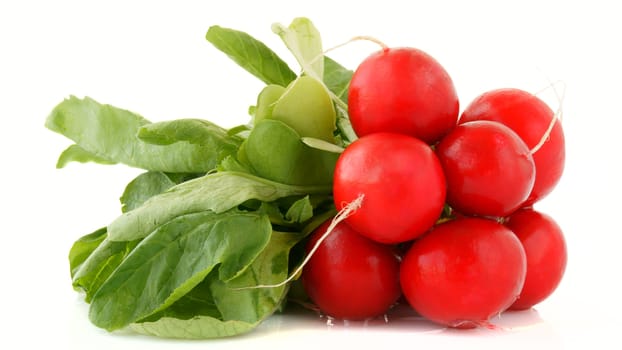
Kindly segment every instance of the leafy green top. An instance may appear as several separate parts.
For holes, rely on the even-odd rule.
[[[267,105],[249,108],[253,113],[260,109],[261,117],[253,116],[248,124],[228,130],[208,121],[199,119],[179,119],[154,123],[133,112],[98,102],[91,98],[69,97],[55,107],[45,122],[46,127],[74,141],[59,157],[57,167],[63,167],[71,161],[126,165],[146,170],[128,183],[121,196],[121,214],[109,224],[76,240],[69,253],[70,272],[74,289],[85,292],[85,301],[90,303],[89,317],[93,324],[108,330],[127,328],[150,335],[178,338],[211,338],[231,336],[250,331],[285,304],[290,284],[272,288],[246,288],[261,285],[273,285],[283,281],[302,259],[306,234],[335,214],[332,199],[332,173],[339,151],[356,137],[348,126],[347,114],[344,108],[352,72],[324,55],[319,32],[307,18],[297,18],[288,26],[273,24],[273,30],[291,51],[301,68],[299,76],[265,44],[243,32],[218,26],[209,27],[205,38],[240,66],[271,87],[263,100]],[[318,109],[323,115],[323,125],[312,119],[319,113],[297,108],[315,109],[314,104],[297,104],[291,97],[316,96],[314,101],[329,102]],[[312,130],[312,136],[300,134]]]

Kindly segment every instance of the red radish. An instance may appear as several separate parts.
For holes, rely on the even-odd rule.
[[[459,102],[452,80],[443,67],[432,57],[423,51],[413,48],[386,48],[367,57],[356,69],[350,83],[348,97],[348,112],[353,129],[359,137],[378,132],[393,132],[407,134],[421,139],[430,144],[434,143],[456,125],[459,113]]]
[[[435,322],[452,327],[469,328],[487,324],[491,317],[504,311],[516,300],[524,283],[526,268],[525,254],[520,242],[510,230],[497,222],[482,218],[462,218],[440,224],[427,234],[414,242],[401,263],[400,280],[404,296],[410,305],[423,316]]]
[[[461,116],[460,123],[478,120],[491,120],[500,122],[511,128],[520,136],[530,149],[534,148],[545,135],[551,123],[556,116],[546,103],[531,93],[519,89],[508,88],[489,91],[479,96],[466,107]],[[533,154],[536,170],[535,182],[532,191],[523,206],[530,206],[551,192],[561,178],[565,162],[565,141],[561,123],[557,119],[543,146]]]
[[[445,173],[447,181],[447,203],[454,209],[463,214],[504,217],[518,209],[527,198],[533,186],[535,175],[534,161],[528,148],[518,135],[509,128],[500,123],[491,121],[474,121],[459,125],[438,144],[436,151]]]
[[[301,279],[306,292],[310,298],[325,314],[339,319],[358,320],[365,319],[383,315],[397,300],[401,294],[399,282],[399,260],[392,247],[375,242],[357,233],[342,221],[325,238],[304,267]],[[325,232],[332,221],[329,220],[316,229],[312,235],[307,247],[308,253]]]
[[[521,242],[525,251],[527,260],[527,272],[525,282],[519,297],[510,308],[516,310],[528,309],[544,300],[553,293],[558,286],[564,274],[567,260],[567,252],[565,240],[562,230],[550,216],[531,209],[521,209],[510,216],[504,224],[514,232]]]
[[[333,192],[335,205],[339,210],[363,194],[362,206],[344,220],[358,232],[369,238],[382,243],[395,243],[404,242],[415,238],[431,228],[441,214],[445,201],[446,185],[442,169],[438,160],[430,146],[413,137],[401,134],[387,133],[377,133],[362,137],[348,146],[338,159],[334,171]]]

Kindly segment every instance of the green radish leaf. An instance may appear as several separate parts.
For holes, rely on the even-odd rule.
[[[268,118],[272,118],[272,114],[275,104],[283,94],[286,90],[286,88],[279,85],[271,84],[265,86],[259,94],[257,100],[256,107],[253,114],[253,123],[256,124],[263,120]]]
[[[313,217],[316,208],[327,203],[332,203],[332,197],[328,195],[318,195],[310,196],[308,195],[301,198],[284,198],[273,202],[245,203],[244,208],[268,215],[273,226],[287,227],[290,230],[299,230],[303,228],[305,223]],[[320,211],[325,209],[321,207]]]
[[[154,196],[164,192],[175,185],[185,182],[203,175],[204,174],[178,173],[166,173],[155,171],[149,171],[139,175],[128,183],[120,199],[122,206],[122,213],[132,210],[142,205],[145,201]]]
[[[312,148],[304,144],[296,131],[279,120],[266,119],[254,126],[245,143],[243,149],[248,162],[257,175],[274,181],[296,185],[331,185],[333,173],[338,154]]]
[[[295,79],[297,76],[281,58],[263,43],[246,33],[237,30],[215,26],[211,26],[206,33],[206,39],[218,49],[224,53],[240,66],[267,84],[276,84],[285,86]]]
[[[109,239],[117,241],[127,241],[145,237],[162,224],[180,215],[203,211],[212,211],[216,213],[221,213],[231,209],[250,199],[256,199],[264,201],[273,201],[279,198],[297,195],[316,194],[330,194],[332,189],[330,185],[304,186],[288,185],[267,180],[247,173],[227,172],[217,172],[193,179],[172,187],[164,193],[152,197],[139,207],[120,216],[108,225]]]
[[[240,125],[230,128],[227,132],[227,134],[230,136],[234,136],[243,137],[242,135],[246,134],[250,129],[250,126],[245,124],[241,125]]]
[[[232,156],[228,156],[218,165],[217,170],[223,172],[233,172],[248,173],[252,173],[252,170],[245,164],[239,161],[236,157]]]
[[[85,301],[89,303],[100,287],[115,270],[132,250],[138,244],[139,240],[125,242],[115,242],[111,241],[106,237],[79,266],[72,268],[73,275],[72,282],[74,289],[85,291]]]
[[[294,19],[288,27],[278,23],[272,24],[272,31],[279,36],[294,56],[305,73],[319,80],[324,76],[324,65],[322,43],[320,33],[310,20],[306,18],[300,17]]]
[[[271,236],[269,244],[245,271],[237,277],[227,282],[220,280],[216,271],[211,272],[204,281],[195,288],[200,288],[200,293],[189,292],[202,297],[198,305],[203,305],[202,311],[195,311],[194,302],[187,302],[184,307],[176,306],[176,312],[164,311],[165,316],[158,319],[150,318],[130,325],[131,329],[144,334],[173,338],[198,339],[228,337],[249,332],[280,308],[288,290],[288,285],[270,288],[245,288],[261,285],[273,285],[284,281],[288,276],[289,252],[292,248],[303,236],[299,234],[285,233],[274,231]],[[210,300],[218,311],[211,307]]]
[[[137,245],[100,287],[92,298],[89,314],[90,319],[96,326],[110,330],[121,329],[168,307],[187,293],[197,285],[219,264],[217,278],[222,281],[229,281],[240,275],[252,263],[268,244],[272,229],[267,217],[254,214],[233,211],[218,214],[208,211],[203,211],[178,217],[160,226]]]
[[[353,73],[352,70],[347,69],[335,61],[324,55],[324,71],[323,80],[327,88],[337,97],[343,102],[347,104],[348,90]]]
[[[242,140],[239,136],[230,135],[227,130],[215,124],[205,120],[197,119],[178,119],[176,120],[147,124],[139,129],[137,135],[139,139],[148,143],[160,145],[168,145],[183,141],[193,144],[203,146],[214,151],[213,158],[214,163],[221,160],[228,155],[235,153]]]
[[[122,212],[124,213],[134,209],[140,206],[148,199],[167,190],[176,184],[164,172],[150,171],[139,175],[127,185],[120,199],[122,206]]]
[[[337,108],[337,118],[336,125],[337,123],[337,128],[341,137],[344,148],[351,143],[358,139],[358,137],[355,132],[352,126],[346,110],[341,108]]]
[[[75,241],[70,250],[69,255],[70,269],[71,277],[73,278],[78,270],[84,262],[105,239],[107,235],[105,226],[104,227],[82,237]]]
[[[139,321],[139,323],[148,322],[153,322],[165,317],[169,317],[186,320],[200,316],[207,316],[218,319],[223,319],[218,309],[210,288],[210,282],[205,279],[168,307]],[[210,274],[218,274],[218,271],[214,270]]]
[[[259,321],[252,323],[234,320],[224,321],[213,317],[200,315],[187,319],[167,316],[161,318],[156,321],[135,323],[131,324],[130,328],[135,331],[142,334],[166,338],[193,339],[201,339],[222,338],[229,337],[249,332],[261,322]]]
[[[334,153],[342,153],[344,150],[344,148],[324,140],[311,137],[302,137],[301,140],[304,144],[310,147],[321,150]]]
[[[285,215],[285,219],[289,222],[301,223],[305,222],[310,219],[313,215],[313,206],[310,200],[310,196],[306,196],[293,203],[287,211]]]
[[[270,220],[273,225],[284,226],[291,226],[291,222],[285,219],[284,215],[281,211],[277,202],[259,202],[259,208],[252,208],[255,212],[264,214],[268,216]],[[253,204],[258,204],[250,202],[251,203],[244,203],[249,206]]]
[[[92,153],[87,151],[78,145],[77,144],[73,144],[63,151],[59,157],[57,161],[56,168],[60,169],[64,167],[71,162],[78,162],[82,163],[93,162],[106,165],[115,164],[115,162],[109,160],[98,156]]]
[[[333,102],[330,95],[324,86],[322,82],[310,76],[301,76],[291,83],[285,90],[275,103],[272,109],[270,119],[280,120],[292,128],[302,137],[312,137],[331,142],[335,141],[334,134],[336,119],[336,114]]]
[[[86,152],[96,158],[100,158],[113,163],[122,163],[130,166],[149,170],[180,173],[198,173],[210,171],[215,167],[216,163],[211,155],[215,152],[207,147],[186,142],[179,142],[169,145],[154,145],[140,141],[136,135],[137,131],[150,122],[137,114],[105,104],[101,104],[90,98],[81,99],[72,96],[56,106],[46,120],[45,126],[51,130],[61,134],[72,140]]]
[[[236,278],[228,281],[221,279],[215,280],[211,286],[212,294],[218,302],[218,307],[224,320],[238,320],[248,322],[255,322],[263,319],[271,314],[279,307],[285,296],[288,285],[264,288],[246,288],[262,285],[276,285],[286,280],[289,272],[289,250],[304,237],[299,234],[273,231],[270,242],[248,269]]]

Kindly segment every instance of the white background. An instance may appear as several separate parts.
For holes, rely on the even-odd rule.
[[[205,1],[147,2],[111,1],[3,1],[0,5],[0,142],[2,219],[0,253],[0,348],[24,348],[40,344],[69,349],[87,348],[120,349],[250,348],[323,347],[346,341],[354,347],[389,346],[399,343],[414,347],[499,349],[532,347],[549,349],[594,346],[620,349],[621,313],[619,200],[622,194],[620,182],[620,97],[622,75],[620,45],[622,27],[616,2],[512,1],[381,1],[310,1]],[[216,24],[243,30],[260,39],[297,68],[270,26],[274,21],[288,24],[296,16],[310,17],[322,33],[326,49],[357,35],[373,35],[391,46],[415,46],[438,58],[453,78],[463,107],[480,92],[499,87],[516,87],[535,92],[545,89],[543,95],[555,110],[559,104],[551,92],[551,81],[560,91],[564,85],[563,118],[567,144],[567,162],[564,176],[555,191],[536,207],[554,217],[565,231],[569,252],[568,270],[556,294],[529,312],[505,316],[494,321],[506,326],[506,330],[448,331],[420,321],[368,325],[328,326],[314,317],[273,317],[255,332],[242,337],[220,341],[184,342],[108,333],[89,325],[86,307],[70,286],[67,253],[74,239],[112,221],[119,213],[118,199],[124,186],[139,170],[118,166],[72,164],[61,170],[55,169],[55,160],[70,141],[43,128],[44,120],[53,107],[68,95],[90,96],[101,102],[135,111],[154,121],[185,117],[206,118],[227,127],[247,122],[246,108],[254,102],[262,83],[238,67],[203,38],[209,26]],[[351,69],[378,47],[368,42],[357,42],[335,51],[332,56]]]

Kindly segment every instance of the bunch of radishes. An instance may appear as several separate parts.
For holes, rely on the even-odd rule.
[[[545,299],[556,289],[564,273],[567,257],[565,241],[559,226],[548,216],[533,209],[532,205],[552,191],[563,173],[565,154],[564,134],[558,116],[537,95],[518,89],[501,89],[487,92],[478,97],[459,115],[458,97],[449,73],[432,57],[417,48],[385,48],[362,61],[352,77],[348,98],[348,112],[352,126],[359,138],[348,146],[340,156],[335,168],[333,191],[335,204],[338,210],[355,202],[359,205],[326,234],[332,220],[315,230],[307,246],[313,254],[303,270],[302,281],[308,295],[324,314],[350,320],[370,318],[385,314],[402,296],[423,317],[451,327],[468,328],[487,324],[492,317],[510,309],[527,309]]]

